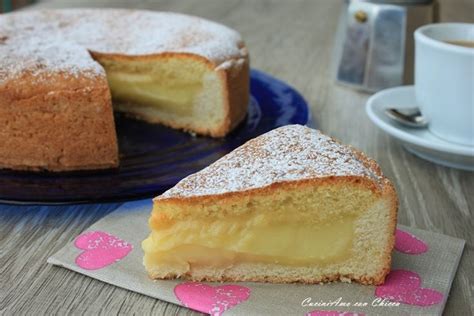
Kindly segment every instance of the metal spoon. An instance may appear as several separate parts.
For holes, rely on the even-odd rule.
[[[427,128],[428,122],[422,115],[419,109],[415,107],[413,108],[404,108],[400,109],[394,108],[387,108],[384,113],[390,118],[395,121],[403,125],[413,128]]]

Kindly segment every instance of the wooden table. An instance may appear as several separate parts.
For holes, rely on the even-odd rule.
[[[116,1],[108,0],[92,1],[51,0],[39,4],[38,7],[99,6],[131,7],[189,13],[222,22],[241,32],[249,47],[253,67],[270,73],[288,82],[300,91],[311,105],[314,117],[320,129],[344,142],[358,147],[377,160],[386,174],[396,185],[400,199],[399,223],[466,239],[467,243],[445,310],[448,315],[474,315],[474,222],[473,217],[474,195],[474,174],[438,166],[420,159],[406,152],[399,144],[376,128],[365,115],[364,106],[368,96],[334,84],[332,71],[334,39],[343,2],[334,0],[281,0],[277,1],[239,0],[204,0]],[[187,309],[115,287],[45,263],[46,259],[93,223],[117,208],[119,204],[47,206],[0,206],[0,314],[14,315],[35,314],[156,314],[196,314]],[[442,20],[474,22],[474,0],[443,0]]]

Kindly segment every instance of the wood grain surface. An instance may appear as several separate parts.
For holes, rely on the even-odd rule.
[[[303,94],[311,106],[314,118],[322,131],[362,150],[377,160],[386,174],[396,185],[400,199],[399,223],[465,239],[467,243],[445,310],[445,315],[474,315],[474,224],[473,217],[474,195],[474,173],[464,172],[435,165],[409,154],[399,144],[376,128],[365,115],[364,106],[369,95],[336,85],[333,79],[334,49],[339,17],[343,7],[343,0],[188,0],[130,1],[94,0],[83,1],[51,0],[40,3],[36,7],[130,7],[187,13],[215,20],[237,29],[243,36],[250,50],[252,67],[263,70],[291,84]],[[46,259],[93,223],[117,208],[119,204],[48,206],[22,206],[0,205],[0,315],[82,314],[193,315],[198,313],[164,302],[124,290],[45,263]],[[474,0],[445,0],[440,2],[442,21],[461,21],[474,22]]]

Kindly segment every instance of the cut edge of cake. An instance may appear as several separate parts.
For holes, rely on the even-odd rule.
[[[241,43],[241,56],[227,60],[219,65],[204,57],[189,53],[164,53],[139,56],[130,56],[119,54],[106,54],[92,51],[91,55],[97,62],[103,66],[109,79],[108,65],[119,64],[125,62],[142,63],[146,64],[147,62],[158,63],[163,62],[160,66],[166,65],[166,60],[180,61],[183,65],[182,70],[190,71],[193,67],[199,68],[202,73],[201,81],[202,87],[193,97],[191,106],[186,107],[194,112],[191,116],[174,114],[169,111],[162,111],[154,106],[115,97],[118,91],[110,85],[112,95],[114,99],[114,109],[150,123],[158,123],[173,128],[196,134],[218,138],[225,136],[245,119],[247,112],[250,94],[249,87],[250,70],[248,54],[245,45]],[[216,106],[216,100],[222,105]],[[163,73],[167,73],[166,69]]]
[[[183,274],[177,273],[173,269],[149,268],[148,272],[151,279],[173,279],[180,278],[195,281],[224,282],[259,282],[282,283],[304,283],[308,284],[321,283],[340,281],[349,283],[353,281],[361,284],[370,285],[378,285],[383,283],[387,274],[390,272],[391,258],[391,253],[394,247],[397,216],[398,202],[395,196],[395,191],[392,185],[387,182],[388,186],[380,193],[380,197],[384,199],[382,206],[378,205],[376,207],[386,207],[390,209],[387,231],[382,233],[389,237],[383,251],[382,260],[377,272],[373,274],[358,274],[351,272],[347,273],[319,274],[317,269],[309,267],[290,267],[287,265],[250,263],[243,264],[236,268],[223,269],[217,268],[194,268],[190,271]],[[245,192],[251,195],[259,195],[273,190],[277,187],[284,188],[291,186],[291,184],[280,183],[261,189],[255,189]],[[206,199],[210,203],[224,202],[226,198],[249,197],[249,195],[245,194],[230,193],[229,195],[225,194],[213,199]],[[188,202],[195,204],[201,203],[206,198],[189,198]],[[347,178],[341,179],[344,183],[359,182],[360,178]],[[331,180],[321,181],[316,185],[326,184],[330,184]],[[296,185],[302,187],[311,182],[309,181],[305,183],[300,182]],[[295,271],[299,271],[296,276],[291,276]],[[311,184],[314,185],[319,181],[316,181]],[[267,270],[273,270],[270,274]]]

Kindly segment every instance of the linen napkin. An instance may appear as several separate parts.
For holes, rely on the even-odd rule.
[[[142,263],[143,253],[140,242],[149,235],[148,220],[152,205],[150,200],[125,203],[118,209],[97,222],[55,254],[49,258],[48,262],[122,288],[213,315],[392,315],[441,315],[464,247],[464,241],[456,238],[398,225],[396,248],[393,253],[392,270],[383,286],[366,286],[353,283],[334,283],[318,285],[292,284],[277,284],[242,282],[223,283],[191,282],[184,280],[172,280],[154,281],[149,279]]]

